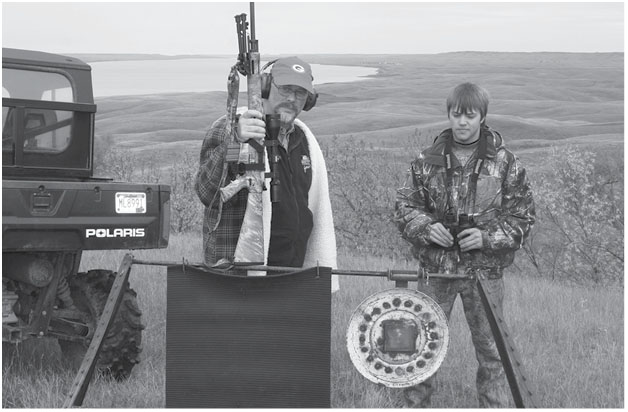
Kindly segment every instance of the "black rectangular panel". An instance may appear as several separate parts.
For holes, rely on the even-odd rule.
[[[330,406],[330,334],[331,268],[314,268],[292,273],[262,277],[243,277],[212,274],[196,268],[178,265],[168,267],[167,318],[166,407],[221,408],[243,407],[252,408],[306,407],[311,408],[325,408]]]

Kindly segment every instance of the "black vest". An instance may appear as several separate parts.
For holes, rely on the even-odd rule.
[[[310,154],[306,137],[303,131],[295,125],[294,131],[289,135],[289,147],[287,152],[280,144],[277,150],[281,158],[276,167],[276,172],[280,180],[279,202],[272,203],[272,214],[270,242],[268,256],[268,266],[302,267],[304,261],[307,244],[313,225],[313,216],[308,207],[308,196],[312,181],[312,172]]]

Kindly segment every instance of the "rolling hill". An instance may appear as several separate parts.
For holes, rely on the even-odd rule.
[[[400,138],[419,134],[427,141],[446,126],[445,99],[451,89],[463,81],[472,81],[484,86],[492,96],[487,123],[501,132],[510,147],[528,151],[563,142],[585,145],[601,150],[623,148],[624,108],[623,53],[514,53],[460,52],[431,55],[312,55],[303,57],[311,63],[378,67],[378,74],[362,81],[347,83],[329,83],[318,86],[319,97],[317,107],[300,115],[321,141],[328,141],[334,136],[342,137],[354,136],[375,147],[395,148]],[[209,92],[99,98],[96,126],[97,135],[128,149],[141,156],[164,156],[176,149],[198,154],[206,128],[225,112],[226,92]],[[242,93],[239,101],[247,101]]]

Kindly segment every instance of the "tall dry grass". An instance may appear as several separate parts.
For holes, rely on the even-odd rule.
[[[524,363],[527,376],[543,408],[620,408],[624,407],[623,316],[623,289],[589,289],[564,285],[535,278],[506,274],[505,316]],[[94,408],[161,408],[165,406],[166,270],[163,266],[133,265],[130,279],[131,285],[137,292],[145,326],[142,358],[127,382],[119,383],[97,378],[90,386],[83,406]],[[351,314],[363,299],[371,294],[395,286],[385,279],[344,276],[340,278],[341,290],[332,297],[331,364],[331,401],[334,408],[386,408],[402,406],[401,391],[378,386],[365,379],[353,368],[345,347],[346,325]],[[3,353],[2,406],[6,408],[54,408],[62,406],[74,375],[73,371],[66,369],[55,341],[42,339],[24,342],[15,350]],[[438,373],[439,387],[433,398],[434,408],[477,407],[475,384],[476,363],[468,329],[458,302],[450,322],[450,349]],[[167,250],[134,251],[136,259],[179,262],[184,258],[191,262],[201,262],[201,240],[198,234],[172,236]],[[339,259],[340,268],[363,270],[375,270],[411,268],[413,263],[389,259],[361,257],[342,254]],[[85,252],[82,269],[100,268],[116,270],[125,251],[109,252]]]

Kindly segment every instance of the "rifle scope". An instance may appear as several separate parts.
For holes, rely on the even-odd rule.
[[[269,165],[270,169],[269,177],[271,178],[270,187],[270,192],[271,202],[280,202],[280,197],[279,193],[280,185],[280,180],[276,168],[280,158],[278,151],[278,145],[279,143],[278,138],[280,127],[280,114],[268,114],[266,117],[266,142],[265,144],[268,148]]]

